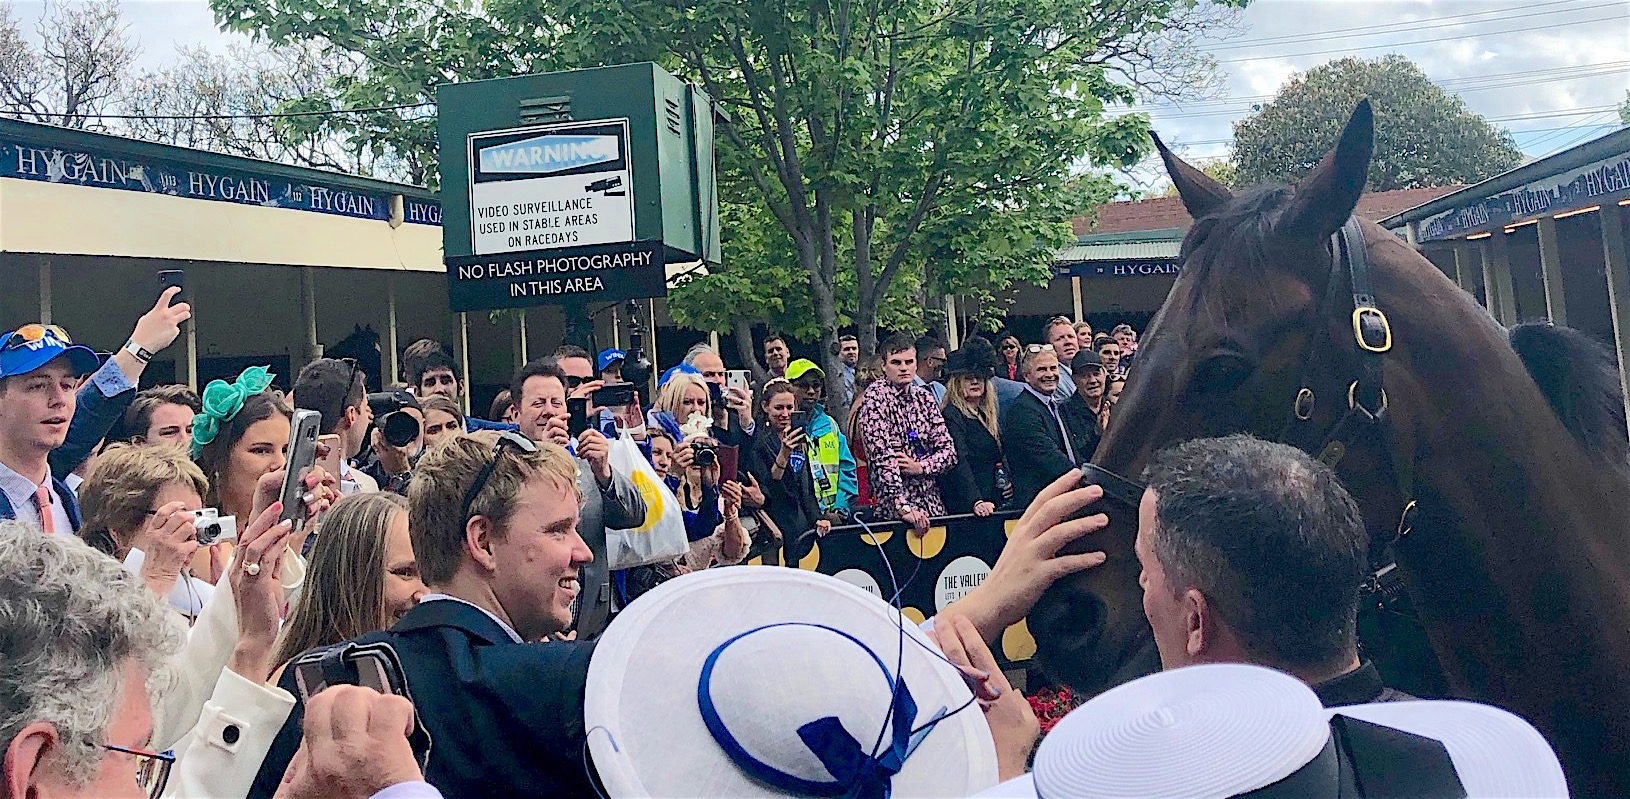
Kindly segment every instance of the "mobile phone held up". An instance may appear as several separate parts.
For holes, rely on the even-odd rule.
[[[576,397],[567,399],[569,417],[568,424],[569,428],[568,432],[572,439],[577,439],[579,435],[590,428],[588,416],[588,408],[590,399],[585,397]]]
[[[746,392],[750,390],[750,380],[748,370],[728,370],[727,375],[726,384],[727,388],[736,389]]]
[[[799,410],[792,413],[790,421],[790,427],[795,430],[806,431],[810,421],[810,412],[806,410]]]
[[[634,402],[636,386],[632,383],[625,382],[606,385],[594,391],[591,396],[592,405],[603,408],[614,408],[628,405]]]
[[[282,509],[280,520],[292,522],[298,528],[305,515],[303,497],[305,493],[302,480],[303,475],[315,462],[318,436],[321,424],[321,414],[310,410],[295,410],[292,420],[285,474],[280,494]]]
[[[170,300],[171,305],[184,301],[185,287],[184,270],[164,270],[157,273],[160,284],[160,293],[172,287],[180,289]]]

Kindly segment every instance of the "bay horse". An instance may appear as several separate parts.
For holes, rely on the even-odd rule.
[[[1576,795],[1630,796],[1630,450],[1615,372],[1577,335],[1559,331],[1531,332],[1527,353],[1555,350],[1529,370],[1503,327],[1436,267],[1394,235],[1370,222],[1349,225],[1373,152],[1373,119],[1366,100],[1353,113],[1336,147],[1297,185],[1234,193],[1155,142],[1193,223],[1182,244],[1180,275],[1144,337],[1132,375],[1093,460],[1102,469],[1136,479],[1154,451],[1182,440],[1240,432],[1282,441],[1293,416],[1314,433],[1346,427],[1336,467],[1377,542],[1390,541],[1402,582],[1452,694],[1500,705],[1530,719],[1557,748]],[[1082,544],[1108,553],[1107,563],[1053,585],[1028,617],[1047,674],[1089,695],[1106,688],[1149,641],[1133,548],[1137,510],[1108,505],[1112,526]],[[1362,257],[1371,286],[1355,286],[1343,263]],[[1375,410],[1379,422],[1353,428],[1339,422],[1354,410]],[[1377,387],[1352,394],[1368,364],[1378,364]],[[1377,309],[1361,328],[1354,308],[1367,303]],[[1316,456],[1323,437],[1294,442]]]

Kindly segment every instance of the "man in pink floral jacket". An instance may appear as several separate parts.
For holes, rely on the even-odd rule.
[[[899,518],[912,524],[921,532],[927,529],[929,517],[947,513],[935,477],[949,471],[957,464],[957,455],[939,407],[928,389],[912,385],[917,357],[912,337],[900,335],[887,339],[879,350],[884,362],[885,379],[875,381],[865,390],[856,426],[864,441],[869,460],[871,491],[877,516],[884,518]]]

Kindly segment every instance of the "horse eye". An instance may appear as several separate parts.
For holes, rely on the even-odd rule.
[[[1196,366],[1191,383],[1192,389],[1196,391],[1233,391],[1245,382],[1255,370],[1255,363],[1244,355],[1233,351],[1219,351],[1208,356]]]

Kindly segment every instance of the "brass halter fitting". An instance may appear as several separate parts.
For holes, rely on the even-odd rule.
[[[1314,407],[1315,396],[1310,388],[1303,387],[1298,391],[1293,404],[1293,411],[1297,419],[1301,421],[1307,421],[1311,419]]]
[[[1354,308],[1352,316],[1352,325],[1356,343],[1363,350],[1379,354],[1388,352],[1392,345],[1392,335],[1389,322],[1383,311],[1376,307],[1367,305]]]

